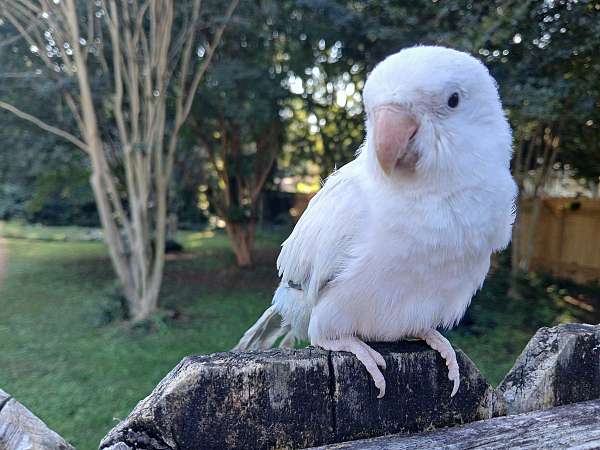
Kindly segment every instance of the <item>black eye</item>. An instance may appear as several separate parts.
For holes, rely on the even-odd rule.
[[[452,94],[451,95],[448,99],[447,103],[450,108],[455,108],[458,106],[459,102],[459,94],[456,92]]]

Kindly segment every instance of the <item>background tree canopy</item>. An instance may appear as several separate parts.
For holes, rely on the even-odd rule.
[[[241,265],[251,264],[253,229],[260,215],[260,194],[284,176],[325,176],[351,159],[364,138],[361,90],[367,74],[379,60],[401,48],[418,44],[446,45],[472,53],[484,61],[498,81],[506,110],[513,127],[516,146],[515,173],[523,189],[533,185],[537,193],[549,175],[565,168],[585,185],[597,185],[600,168],[598,141],[600,134],[600,61],[596,56],[600,48],[600,4],[595,1],[520,1],[498,0],[490,2],[417,0],[413,2],[337,0],[243,1],[234,15],[204,86],[199,91],[191,119],[187,122],[172,184],[170,206],[187,226],[203,226],[207,216],[215,215],[225,222]],[[95,215],[90,207],[92,196],[85,182],[89,170],[84,159],[65,144],[1,112],[5,125],[0,132],[6,145],[0,153],[2,173],[0,214],[4,217],[15,216],[52,223],[94,221]],[[65,87],[40,78],[28,46],[3,26],[2,56],[4,63],[1,87],[3,98],[25,100],[27,108],[59,120],[65,109],[57,94]],[[217,1],[204,8],[207,16],[220,8]]]
[[[60,224],[97,225],[98,220],[89,183],[89,168],[82,156],[70,148],[69,144],[55,136],[41,131],[37,128],[8,113],[1,112],[2,126],[0,130],[0,139],[3,144],[0,153],[0,218],[20,217],[30,221]],[[60,93],[61,86],[42,77],[41,68],[23,40],[15,40],[15,35],[5,27],[1,27],[0,39],[3,43],[0,47],[0,59],[3,63],[0,79],[0,98],[15,103],[26,103],[26,109],[38,112],[39,117],[68,127],[67,112]]]

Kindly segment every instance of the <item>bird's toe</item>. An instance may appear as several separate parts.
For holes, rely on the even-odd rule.
[[[378,388],[379,392],[377,396],[378,399],[380,399],[384,397],[385,395],[386,387],[386,383],[384,379],[382,378],[381,382],[378,382],[374,380],[375,382],[375,386]]]
[[[451,393],[451,397],[454,397],[458,390],[460,385],[460,376],[458,366],[455,361],[453,365],[449,365],[449,371],[448,376],[449,380],[453,382],[453,388]]]
[[[367,347],[370,354],[373,358],[378,366],[382,369],[384,370],[388,367],[387,366],[386,362],[383,356],[378,352],[365,344],[366,348]]]
[[[458,390],[460,385],[460,380],[458,377],[450,380],[454,381],[453,382],[453,388],[450,397],[454,397]]]

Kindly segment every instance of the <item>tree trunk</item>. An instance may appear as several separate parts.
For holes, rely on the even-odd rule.
[[[544,191],[545,185],[554,165],[559,149],[560,140],[559,135],[552,136],[550,130],[546,129],[543,140],[544,144],[544,162],[542,167],[538,170],[538,174],[536,178],[533,196],[533,205],[531,215],[530,225],[528,231],[525,252],[522,261],[522,270],[529,271],[531,260],[533,256],[536,228],[538,224],[541,212]],[[559,125],[559,130],[563,128]]]
[[[515,277],[519,274],[519,270],[520,250],[519,252],[520,239],[519,235],[520,231],[520,219],[517,217],[513,226],[511,244],[511,276]]]
[[[518,299],[522,298],[519,288],[518,281],[519,275],[521,272],[520,267],[521,251],[520,253],[521,238],[520,234],[522,225],[518,206],[521,198],[521,188],[516,200],[517,210],[517,215],[512,230],[512,235],[510,247],[511,252],[510,265],[511,263],[510,272],[509,288],[507,294],[510,298]]]
[[[134,323],[145,320],[157,310],[159,294],[160,290],[150,289],[132,299],[130,310],[130,320]]]
[[[252,258],[254,238],[255,228],[255,224],[253,220],[245,223],[235,222],[227,223],[226,227],[227,233],[232,245],[236,258],[236,263],[239,267],[244,268],[253,267],[253,258]]]
[[[173,212],[168,215],[167,222],[167,240],[171,240],[173,241],[177,240],[178,224],[178,215]]]
[[[97,23],[85,20],[77,0],[54,1],[0,0],[1,12],[30,45],[36,44],[36,48],[57,47],[60,60],[50,59],[44,51],[37,54],[52,72],[62,63],[56,76],[73,77],[78,81],[74,92],[65,91],[64,98],[78,126],[81,138],[51,125],[4,102],[0,102],[0,107],[70,142],[85,152],[90,159],[92,170],[91,183],[111,260],[123,290],[132,321],[143,320],[156,311],[163,273],[166,235],[167,195],[180,130],[190,113],[196,92],[203,79],[229,19],[240,0],[230,0],[223,21],[216,29],[201,61],[194,57],[202,26],[202,0],[191,1],[188,20],[178,32],[184,39],[177,37],[175,45],[172,41],[174,26],[178,21],[174,0],[165,1],[125,2],[114,0],[101,2],[105,18]],[[110,69],[101,44],[97,56],[107,81],[112,78],[112,85],[108,92],[97,92],[112,112],[118,136],[112,143],[103,141],[97,109],[100,103],[95,102],[89,76],[88,59],[91,47],[84,42],[101,41],[103,26],[108,32],[112,50],[112,65]],[[110,144],[124,170],[123,184],[118,178],[109,147]],[[167,111],[167,91],[177,92],[173,107]],[[87,2],[88,16],[94,12],[94,2]],[[48,29],[52,30],[54,43],[45,38]]]

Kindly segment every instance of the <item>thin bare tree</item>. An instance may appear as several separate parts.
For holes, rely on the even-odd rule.
[[[74,133],[47,123],[13,105],[0,101],[0,107],[68,141],[88,155],[92,170],[91,182],[111,260],[126,298],[131,319],[135,321],[143,320],[156,310],[163,276],[168,192],[180,130],[189,115],[196,92],[207,70],[227,24],[239,0],[230,0],[220,21],[211,28],[202,19],[201,0],[178,1],[172,0],[102,0],[98,2],[70,0],[0,0],[0,13],[26,41],[55,77],[75,79],[75,89],[64,91],[64,100],[73,115],[78,131]],[[93,70],[105,76],[112,92],[98,101],[93,92],[91,70],[93,60]],[[115,132],[109,132],[101,126],[107,113]],[[122,168],[124,176],[117,176],[117,168]]]

